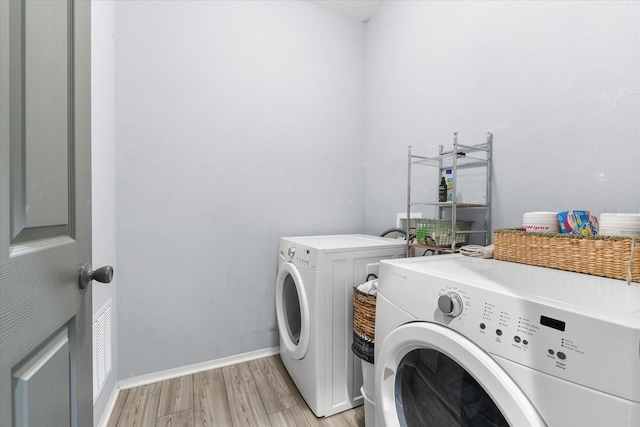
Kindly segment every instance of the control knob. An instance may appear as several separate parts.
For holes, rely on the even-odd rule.
[[[439,297],[438,302],[438,307],[440,311],[447,315],[451,317],[457,317],[462,313],[463,309],[463,302],[461,297],[457,294],[453,292],[449,292]]]
[[[288,250],[288,254],[290,258],[293,258],[295,254],[296,250],[296,248],[294,247],[289,247]]]

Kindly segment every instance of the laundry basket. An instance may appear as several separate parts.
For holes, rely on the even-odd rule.
[[[416,238],[418,243],[433,246],[444,247],[451,246],[452,232],[452,221],[448,219],[416,219]],[[463,221],[457,220],[455,230],[455,246],[461,246],[466,245],[469,239],[469,235],[468,231],[471,230],[472,221]]]
[[[353,337],[352,350],[357,357],[370,363],[373,363],[374,359],[375,314],[376,304],[376,297],[363,292],[354,287],[353,292],[354,321],[353,322]]]
[[[376,296],[361,291],[354,287],[353,302],[354,321],[352,350],[356,356],[360,358],[363,377],[363,384],[361,392],[364,399],[365,415],[365,427],[375,427],[375,404],[373,398],[375,389],[374,386],[374,348],[375,326]]]

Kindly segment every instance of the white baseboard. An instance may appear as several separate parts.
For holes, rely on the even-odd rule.
[[[231,365],[249,361],[278,354],[280,351],[279,347],[272,347],[218,359],[166,370],[125,379],[118,382],[117,385],[120,390],[128,389],[179,377]]]
[[[115,384],[106,406],[104,410],[101,418],[96,427],[107,427],[112,412],[115,406],[119,392],[120,391],[117,384]]]
[[[123,380],[117,382],[110,397],[98,427],[106,427],[116,402],[118,395],[120,391],[166,380],[232,365],[270,356],[281,353],[278,346],[259,350],[199,363],[143,375],[133,377]]]

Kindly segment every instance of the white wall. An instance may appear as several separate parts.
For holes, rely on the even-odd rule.
[[[94,315],[107,301],[112,300],[112,371],[104,386],[100,395],[94,406],[94,425],[99,422],[116,382],[118,369],[117,346],[118,329],[116,319],[117,308],[116,295],[119,273],[116,261],[115,137],[115,42],[114,38],[115,20],[115,9],[113,1],[102,0],[92,2],[92,165],[92,230],[93,236],[92,253],[92,262],[95,269],[105,265],[112,265],[116,273],[111,284],[103,284],[93,281],[93,309]]]
[[[448,2],[385,1],[367,25],[366,54],[366,94],[367,232],[376,232],[406,208],[406,152],[408,144],[421,154],[436,155],[438,144],[451,145],[453,132],[458,131],[460,143],[483,143],[487,131],[494,132],[493,228],[519,226],[524,211],[586,209],[598,215],[603,212],[640,212],[640,25],[640,2],[526,2]],[[433,177],[415,191],[437,200],[437,177]]]
[[[190,2],[127,1],[115,3],[115,135],[108,134],[110,100],[106,98],[109,82],[94,91],[94,157],[101,146],[116,159],[116,228],[119,343],[118,379],[277,345],[273,293],[279,236],[367,231],[374,234],[393,225],[397,213],[406,210],[406,145],[431,155],[457,131],[463,144],[483,141],[487,130],[495,134],[493,225],[498,227],[519,225],[523,211],[586,208],[597,214],[606,211],[640,211],[640,39],[638,2],[415,2],[384,2],[367,25],[304,2]],[[101,235],[99,202],[115,205],[107,165],[101,192],[94,188],[94,232]],[[112,72],[97,56],[94,39],[94,76]],[[96,98],[107,112],[100,120],[106,129],[96,128]],[[94,264],[115,263],[94,247]],[[107,14],[93,31],[105,35],[111,19]],[[102,39],[107,58],[112,55],[107,37]],[[425,181],[425,196],[438,190]],[[107,242],[105,253],[115,253]],[[103,2],[94,2],[94,13]]]
[[[364,231],[363,127],[364,123],[364,24],[305,2],[172,1],[116,1],[116,166],[118,275],[119,379],[278,345],[274,292],[279,237],[287,235],[349,233]]]

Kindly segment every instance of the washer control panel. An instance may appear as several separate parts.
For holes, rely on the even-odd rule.
[[[299,248],[295,246],[289,246],[286,251],[287,256],[286,257],[287,260],[295,263],[297,266],[307,268],[314,268],[314,263],[313,261],[315,258],[312,253],[311,249],[303,247]]]
[[[628,379],[634,375],[640,375],[640,361],[638,357],[639,334],[636,330],[618,325],[568,309],[563,309],[551,304],[543,304],[505,292],[501,292],[460,284],[440,287],[433,297],[432,311],[435,321],[459,332],[489,353],[567,380],[582,384],[623,397],[630,398],[636,393],[636,386]],[[616,357],[612,366],[610,349],[615,349]],[[613,365],[625,366],[628,371],[615,369]]]

